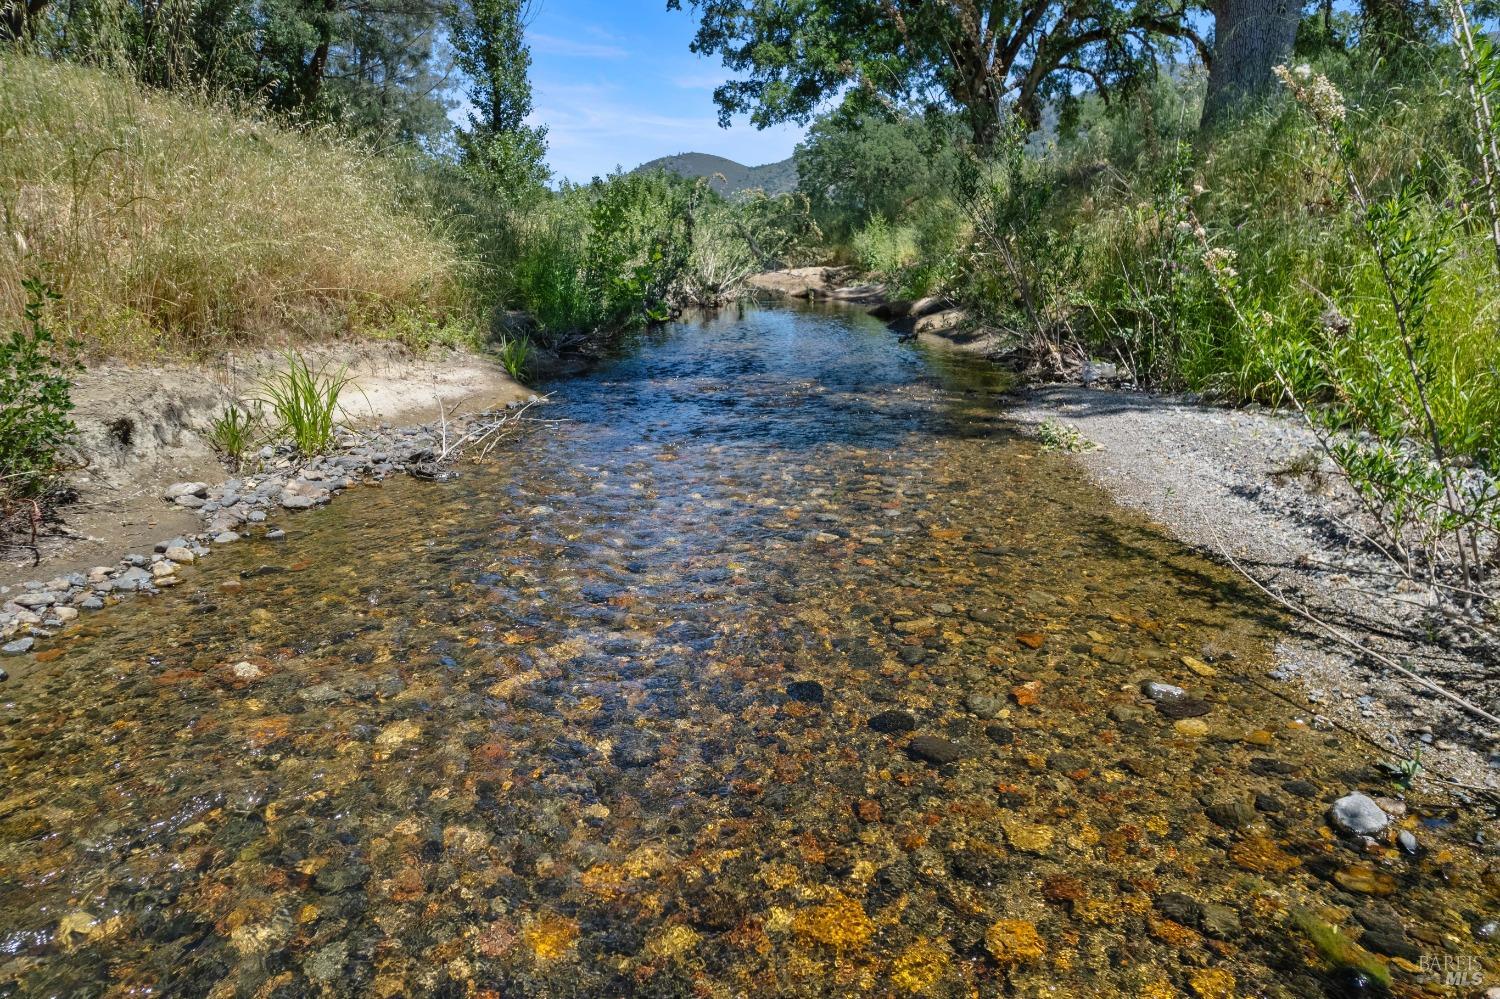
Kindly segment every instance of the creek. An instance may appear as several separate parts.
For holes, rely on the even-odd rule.
[[[1500,979],[1493,933],[1500,868],[1474,814],[1411,794],[1388,831],[1365,844],[1328,827],[1328,804],[1353,789],[1395,794],[1370,747],[1322,725],[1263,679],[1281,621],[1227,570],[1115,507],[1072,461],[1014,433],[1003,417],[1004,378],[981,361],[896,342],[878,323],[851,313],[762,309],[680,324],[638,336],[591,374],[554,385],[548,420],[451,482],[387,481],[285,521],[288,539],[231,545],[166,594],[93,613],[47,645],[63,651],[0,691],[0,996],[803,996],[826,995],[1280,996],[1380,994],[1476,994]],[[1182,687],[1180,698],[1144,696],[1151,682]],[[1398,826],[1417,836],[1415,855],[1395,845]],[[1473,975],[1462,990],[1441,984],[1452,971]]]

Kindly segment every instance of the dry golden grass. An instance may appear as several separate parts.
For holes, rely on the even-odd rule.
[[[375,332],[386,318],[408,325],[449,321],[461,303],[460,256],[429,222],[399,206],[400,168],[329,134],[297,132],[228,112],[206,101],[162,94],[95,70],[0,55],[0,331],[13,325],[23,306],[22,277],[39,270],[62,296],[54,322],[96,354],[208,353],[234,343],[283,342],[362,329]]]

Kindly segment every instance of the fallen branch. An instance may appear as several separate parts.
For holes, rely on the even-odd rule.
[[[469,419],[462,434],[455,433],[450,439],[448,413],[440,412],[441,447],[432,464],[446,464],[457,460],[467,453],[479,460],[486,458],[511,429],[521,422],[543,422],[534,420],[525,420],[525,415],[533,406],[546,401],[550,397],[534,397],[515,410],[479,413]]]
[[[1221,540],[1217,544],[1220,553],[1232,567],[1260,591],[1294,614],[1306,620],[1335,640],[1371,658],[1397,673],[1422,686],[1492,724],[1500,726],[1500,718],[1472,703],[1458,694],[1400,664],[1390,657],[1361,643],[1337,627],[1324,621],[1298,602],[1259,580],[1232,555]]]

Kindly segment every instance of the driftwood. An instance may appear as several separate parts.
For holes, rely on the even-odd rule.
[[[561,421],[539,420],[526,415],[533,406],[546,401],[550,397],[535,397],[514,410],[480,412],[457,424],[451,422],[462,403],[449,412],[439,401],[440,415],[439,425],[440,445],[431,465],[439,467],[449,465],[465,457],[475,460],[483,460],[502,442],[523,424],[556,423]]]

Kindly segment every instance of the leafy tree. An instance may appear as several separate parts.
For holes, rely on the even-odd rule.
[[[0,43],[23,41],[29,37],[34,23],[40,19],[49,0],[5,0],[0,6]]]
[[[714,91],[722,122],[744,112],[760,127],[788,120],[806,122],[827,102],[839,98],[850,113],[893,112],[910,104],[952,108],[962,112],[974,143],[983,150],[992,147],[1003,133],[1006,108],[1014,108],[1030,126],[1038,124],[1046,101],[1069,101],[1083,87],[1109,95],[1151,69],[1160,50],[1188,41],[1206,55],[1206,47],[1186,21],[1194,0],[765,0],[687,0],[701,21],[692,48],[701,55],[720,55],[727,67],[745,77],[727,82]],[[682,0],[668,0],[669,9],[681,9]]]
[[[1418,2],[1418,0],[1362,0],[1359,5],[1360,45],[1387,60],[1397,60],[1414,53],[1416,44],[1436,30],[1444,23],[1443,5]]]
[[[439,57],[437,38],[442,23],[441,12],[432,0],[360,0],[360,6],[350,7],[340,28],[341,44],[335,46],[328,68],[326,114],[356,134],[394,143],[416,143],[430,148],[438,146],[453,129],[447,114],[454,103],[450,96],[454,68],[450,59]]]
[[[545,129],[524,123],[532,108],[529,78],[530,54],[524,40],[524,0],[462,0],[449,9],[449,31],[457,62],[468,82],[466,92],[470,105],[467,128],[460,133],[459,142],[466,166],[493,193],[504,196],[520,196],[545,182]]]
[[[72,0],[43,7],[32,0],[38,13],[27,21],[28,42],[43,55],[108,65],[162,88],[191,87],[261,103],[290,118],[310,122],[338,122],[350,131],[379,141],[413,142],[434,146],[452,130],[447,117],[450,67],[434,56],[443,10],[439,0]]]
[[[898,221],[913,203],[954,190],[959,163],[954,133],[963,127],[950,116],[916,117],[849,116],[836,113],[817,120],[795,154],[800,190],[807,196],[817,221],[828,235],[842,239],[874,217]]]

